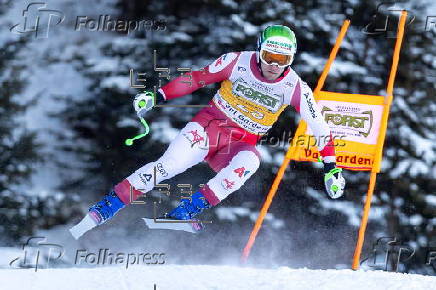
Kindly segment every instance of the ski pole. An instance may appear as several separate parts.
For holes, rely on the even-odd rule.
[[[140,118],[140,121],[143,125],[145,129],[145,132],[134,137],[130,139],[126,139],[125,142],[125,143],[127,146],[131,146],[133,143],[133,141],[144,137],[148,134],[150,130],[148,125],[146,121],[142,118]]]

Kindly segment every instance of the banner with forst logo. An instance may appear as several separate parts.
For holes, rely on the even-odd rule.
[[[374,162],[377,149],[384,107],[384,96],[356,94],[346,94],[321,91],[315,94],[315,96],[319,108],[327,124],[329,125],[334,142],[336,155],[336,163],[341,167],[353,170],[369,170],[380,167]],[[320,155],[317,149],[317,142],[314,138],[311,130],[304,121],[300,121],[295,137],[297,140],[291,144],[292,148],[288,153],[288,158],[299,161],[317,161]]]

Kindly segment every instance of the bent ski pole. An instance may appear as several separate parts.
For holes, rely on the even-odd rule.
[[[140,118],[141,123],[142,123],[145,128],[145,132],[134,137],[130,139],[126,139],[125,142],[125,143],[127,146],[131,146],[133,143],[133,141],[138,139],[142,138],[148,134],[150,130],[148,125],[144,118]]]

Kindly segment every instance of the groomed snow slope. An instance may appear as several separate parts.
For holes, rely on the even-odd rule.
[[[436,289],[436,277],[376,271],[326,270],[292,269],[285,267],[274,269],[261,269],[226,266],[178,266],[174,265],[154,266],[144,266],[133,266],[128,269],[120,267],[41,269],[36,272],[32,269],[10,269],[0,270],[1,289],[60,289],[64,290],[73,289],[90,289],[94,290],[103,289],[154,289],[154,284],[158,290],[205,289],[248,289],[252,290],[265,289],[302,289],[331,290],[338,289],[369,290],[384,289],[404,289],[411,290]]]

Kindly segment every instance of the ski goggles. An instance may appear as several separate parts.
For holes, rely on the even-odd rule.
[[[260,53],[260,58],[262,62],[269,65],[276,64],[277,66],[282,68],[287,66],[291,64],[293,56],[291,55],[278,54],[270,52],[265,50],[261,50]]]

